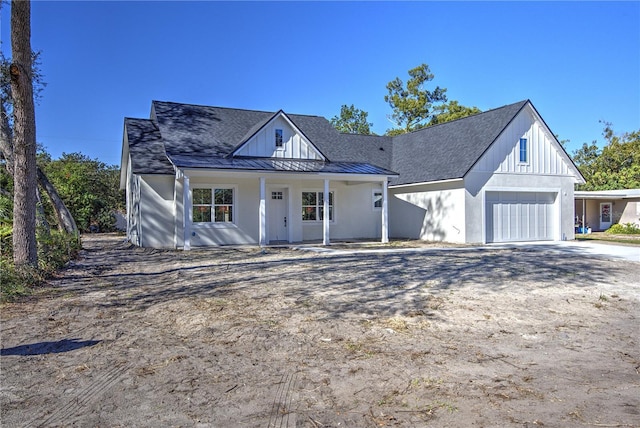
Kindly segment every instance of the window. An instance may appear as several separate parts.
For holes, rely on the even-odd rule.
[[[376,209],[381,209],[383,200],[382,199],[383,197],[382,190],[373,190],[373,208]]]
[[[275,200],[282,200],[283,198],[283,192],[279,191],[276,191],[272,192],[272,199]]]
[[[324,196],[323,192],[302,192],[302,221],[322,221],[324,218]],[[334,192],[329,192],[329,220],[334,221]]]
[[[275,146],[279,148],[283,147],[283,130],[281,129],[275,129]]]
[[[528,161],[527,139],[522,137],[519,141],[519,157],[520,163],[527,163]]]
[[[193,188],[193,213],[192,217],[194,223],[233,223],[234,199],[234,192],[233,188]]]

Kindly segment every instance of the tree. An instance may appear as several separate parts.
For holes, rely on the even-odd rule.
[[[123,194],[119,189],[119,168],[115,166],[109,166],[96,159],[92,159],[80,153],[63,153],[59,159],[52,160],[45,154],[41,154],[41,162],[47,175],[76,220],[79,228],[84,231],[90,231],[92,226],[98,226],[101,231],[109,231],[114,229],[115,222],[114,211],[121,210],[124,206],[124,199]]]
[[[390,105],[393,112],[389,118],[397,127],[387,131],[387,135],[397,135],[423,128],[432,115],[433,104],[447,102],[446,89],[437,87],[432,91],[425,88],[425,84],[433,80],[434,76],[431,72],[427,64],[423,64],[408,71],[410,78],[405,85],[401,79],[397,77],[386,85],[388,93],[384,98]]]
[[[14,169],[13,114],[13,99],[11,87],[11,62],[0,51],[0,154],[3,159],[7,171],[13,179]],[[72,216],[55,189],[50,183],[40,166],[36,165],[37,181],[47,195],[55,212],[59,229],[70,234],[78,234],[78,229]],[[39,63],[40,52],[32,52],[32,66],[33,98],[38,101],[41,92],[46,85],[40,72]],[[37,201],[37,223],[39,227],[44,227],[47,232],[49,228],[44,211],[39,190],[37,189],[36,197]]]
[[[362,110],[358,109],[353,104],[350,106],[342,105],[340,115],[332,118],[330,122],[339,132],[351,134],[355,134],[370,135],[371,133],[370,127],[373,125],[367,121],[368,113]]]
[[[619,136],[613,130],[611,123],[604,122],[603,135],[607,143],[601,151],[594,141],[591,145],[585,144],[573,153],[573,159],[586,180],[585,184],[580,186],[579,190],[606,190],[640,188],[640,129],[630,133],[625,133]]]
[[[32,78],[32,51],[30,41],[31,34],[30,21],[30,2],[13,0],[11,6],[11,28],[12,62],[10,69],[14,127],[13,131],[14,197],[13,220],[13,246],[14,264],[17,268],[28,265],[37,267],[36,221],[37,182],[36,167],[36,130]]]
[[[428,125],[431,126],[455,120],[476,114],[481,113],[480,109],[476,107],[468,107],[460,105],[458,101],[452,100],[449,103],[435,106],[433,110],[434,111]]]

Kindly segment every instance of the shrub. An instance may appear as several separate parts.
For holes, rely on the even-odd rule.
[[[1,226],[0,231],[0,301],[4,302],[13,300],[17,297],[30,294],[32,288],[42,283],[70,260],[76,257],[81,247],[81,242],[79,236],[74,236],[58,231],[53,231],[49,234],[39,233],[37,237],[38,245],[38,257],[39,263],[37,268],[23,267],[16,269],[13,263],[12,244],[12,226]]]
[[[605,233],[612,234],[640,234],[640,227],[633,223],[627,223],[625,224],[615,224],[610,227]]]

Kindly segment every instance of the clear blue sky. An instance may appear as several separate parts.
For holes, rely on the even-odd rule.
[[[42,51],[42,71],[48,84],[37,110],[37,138],[56,159],[63,152],[80,152],[109,164],[120,164],[123,117],[148,118],[152,99],[159,100],[324,116],[330,118],[339,113],[341,104],[352,104],[368,112],[375,133],[384,133],[391,125],[387,118],[391,108],[384,102],[385,84],[397,76],[405,80],[409,69],[426,62],[436,76],[432,84],[447,88],[449,99],[486,110],[530,98],[553,132],[570,141],[568,152],[594,139],[603,145],[601,119],[612,122],[617,133],[640,129],[640,2],[256,2],[66,2],[40,1],[32,3],[32,47]],[[0,35],[4,52],[10,56],[10,7],[2,7]]]

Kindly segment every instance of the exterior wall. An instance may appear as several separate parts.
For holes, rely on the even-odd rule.
[[[381,236],[381,209],[373,208],[373,189],[381,190],[381,184],[368,182],[362,183],[349,184],[343,181],[331,181],[329,188],[334,194],[334,221],[329,223],[330,240],[367,239],[374,239],[379,240]],[[294,208],[292,219],[292,225],[294,229],[294,241],[303,241],[321,240],[323,236],[323,226],[322,221],[312,222],[302,222],[302,191],[324,191],[324,183],[320,180],[297,182],[292,188],[291,195]]]
[[[465,179],[466,194],[465,194],[467,222],[466,227],[467,232],[466,243],[477,243],[486,242],[486,220],[484,192],[489,191],[538,192],[548,192],[557,194],[555,203],[557,228],[555,235],[555,240],[574,240],[574,181],[572,177],[543,175],[507,174],[493,174],[487,181],[484,173],[470,172]]]
[[[190,188],[221,186],[234,187],[234,210],[235,224],[191,224],[191,246],[254,245],[259,244],[259,202],[260,194],[259,177],[222,177],[218,176],[202,177],[190,176]],[[334,209],[335,221],[330,223],[330,240],[363,239],[381,239],[381,209],[373,209],[373,189],[381,190],[381,182],[363,182],[351,183],[335,180],[330,182],[330,191],[334,192]],[[311,180],[306,177],[295,179],[288,177],[266,176],[266,212],[269,216],[270,193],[272,189],[286,188],[288,196],[288,206],[287,225],[290,242],[321,240],[323,235],[322,221],[310,223],[302,221],[302,191],[324,191],[324,180]],[[175,188],[175,196],[172,195],[171,206],[175,205],[176,221],[169,230],[175,230],[175,242],[171,246],[179,248],[184,245],[183,224],[183,183],[179,179]],[[267,228],[270,226],[267,218]]]
[[[309,159],[320,160],[323,158],[314,147],[309,143],[282,117],[277,117],[259,131],[249,140],[245,144],[236,154],[240,156],[270,157],[300,159]],[[275,129],[283,129],[283,147],[275,147]]]
[[[622,224],[633,223],[640,227],[640,198],[633,198],[635,199],[630,199],[618,201],[613,201],[615,202],[614,209],[614,222]],[[619,203],[621,206],[617,207]],[[620,215],[618,219],[618,212]]]
[[[578,173],[568,157],[547,128],[531,108],[525,108],[514,119],[465,177],[466,194],[465,199],[467,243],[486,242],[485,228],[486,224],[484,192],[494,190],[520,192],[526,191],[537,192],[557,192],[556,206],[558,227],[555,240],[574,239],[574,204],[573,193]],[[519,153],[519,138],[526,138],[528,142],[528,162],[520,162]]]
[[[195,223],[191,225],[191,246],[211,246],[257,244],[259,240],[259,222],[258,218],[259,206],[259,179],[241,178],[201,177],[190,177],[190,189],[201,187],[212,187],[219,186],[230,187],[234,189],[234,224],[199,224]],[[182,211],[183,191],[181,185],[176,199],[180,215],[175,217],[179,224],[177,236],[177,247],[184,246],[182,227],[183,218]]]
[[[160,175],[144,175],[139,177],[140,189],[140,240],[139,245],[144,247],[163,248],[174,248],[173,232],[174,226],[173,218],[174,176]]]
[[[389,206],[390,236],[394,238],[419,239],[430,241],[443,241],[459,243],[464,243],[466,234],[465,217],[465,191],[460,181],[445,183],[436,183],[427,185],[411,186],[405,186],[389,189]]]

